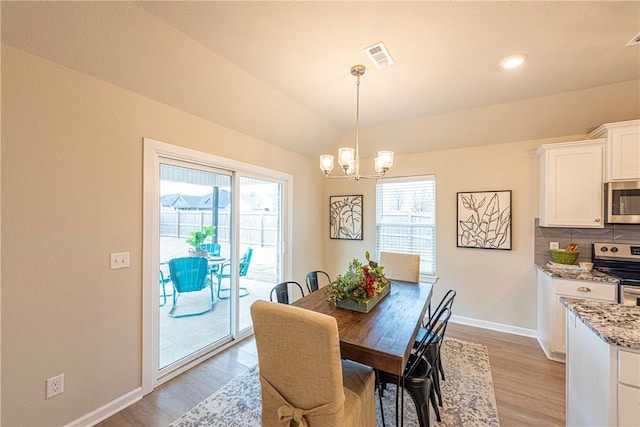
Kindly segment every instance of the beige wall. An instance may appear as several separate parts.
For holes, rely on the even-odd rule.
[[[303,283],[306,272],[321,267],[333,276],[344,271],[349,260],[375,249],[375,181],[348,182],[323,180],[315,159],[308,159],[23,52],[3,44],[2,49],[2,122],[1,189],[2,353],[2,425],[59,425],[75,420],[141,385],[142,205],[142,137],[146,137],[289,173],[294,176],[293,237],[293,279]],[[533,226],[537,210],[537,158],[533,151],[541,144],[582,138],[578,135],[551,140],[525,141],[396,157],[391,176],[435,174],[437,179],[437,271],[436,300],[449,288],[457,288],[456,315],[528,329],[535,329],[535,284]],[[513,190],[513,248],[510,252],[456,248],[456,191]],[[364,241],[331,240],[328,236],[328,197],[340,194],[364,194]],[[44,400],[45,378],[65,373],[65,394],[50,400]],[[108,270],[109,252],[131,251],[131,269]]]
[[[142,180],[142,140],[143,136],[288,173],[294,175],[293,278],[299,281],[322,260],[320,241],[321,202],[316,192],[323,185],[314,161],[232,131],[141,96],[4,45],[2,49],[2,196],[2,370],[2,425],[41,426],[66,424],[141,386]],[[44,400],[46,378],[65,373],[65,393],[50,400]],[[109,270],[109,252],[131,251],[131,269]]]
[[[584,135],[570,137],[490,145],[461,149],[440,151],[407,156],[396,156],[391,176],[436,174],[436,242],[437,248],[436,273],[440,278],[435,288],[434,300],[439,300],[449,288],[458,290],[455,306],[455,315],[530,330],[536,328],[536,298],[533,229],[538,207],[538,159],[534,152],[540,144],[581,139]],[[456,245],[456,192],[489,191],[512,190],[512,251],[459,248]],[[345,271],[348,260],[356,257],[363,259],[365,251],[375,251],[375,180],[362,180],[357,183],[334,180],[325,182],[324,196],[326,204],[330,195],[349,194],[363,194],[364,210],[364,237],[362,241],[331,240],[328,236],[328,211],[324,217],[325,261],[329,272],[334,276]],[[372,161],[363,159],[363,169],[370,170]]]

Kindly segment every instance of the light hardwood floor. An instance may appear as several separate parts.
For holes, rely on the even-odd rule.
[[[565,365],[546,358],[535,339],[518,336],[461,325],[449,323],[446,336],[486,345],[488,349],[501,427],[546,426],[565,426]],[[99,424],[99,427],[166,426],[235,377],[257,362],[255,343],[252,337],[229,349],[159,387],[140,401]]]

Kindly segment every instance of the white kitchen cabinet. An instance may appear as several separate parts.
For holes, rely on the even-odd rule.
[[[566,351],[566,308],[560,303],[560,298],[564,296],[577,298],[601,300],[616,302],[616,287],[615,283],[555,278],[542,271],[538,270],[537,311],[537,328],[538,340],[547,357],[553,360],[564,362]]]
[[[610,346],[602,340],[571,312],[567,310],[568,338],[568,349],[566,371],[566,426],[598,427],[609,426],[615,426],[615,397],[611,392],[612,375],[611,364]]]
[[[637,351],[625,349],[606,343],[570,311],[567,311],[568,337],[566,380],[566,426],[604,426],[635,427],[640,426],[640,388],[638,370],[640,355]]]
[[[540,171],[540,211],[539,216],[540,226],[555,227],[603,228],[603,158],[605,139],[599,139],[556,144],[546,144],[539,147],[535,153],[539,155]]]
[[[628,386],[622,384],[618,384],[618,426],[631,426],[635,427],[640,426],[640,389]]]
[[[605,165],[605,182],[635,180],[640,179],[640,120],[629,121],[605,124],[589,134],[589,138],[606,138]]]

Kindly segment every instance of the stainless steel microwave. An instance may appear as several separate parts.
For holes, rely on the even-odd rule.
[[[640,224],[640,181],[626,181],[622,182],[613,182],[605,184],[605,195],[607,222],[614,224],[618,223],[625,224]]]

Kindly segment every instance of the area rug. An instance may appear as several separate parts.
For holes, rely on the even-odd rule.
[[[446,380],[441,382],[443,405],[440,409],[442,421],[436,424],[432,408],[432,425],[443,427],[465,426],[482,427],[490,427],[499,426],[497,410],[487,350],[485,346],[454,339],[446,338],[441,350]],[[258,369],[257,364],[226,385],[171,424],[170,427],[202,427],[206,426],[253,427],[261,425],[261,402]],[[387,427],[395,425],[395,389],[393,385],[388,385],[383,397],[384,413]],[[409,395],[405,392],[404,415],[404,425],[408,427],[418,427],[415,405]],[[379,408],[378,408],[377,425],[382,426]]]

